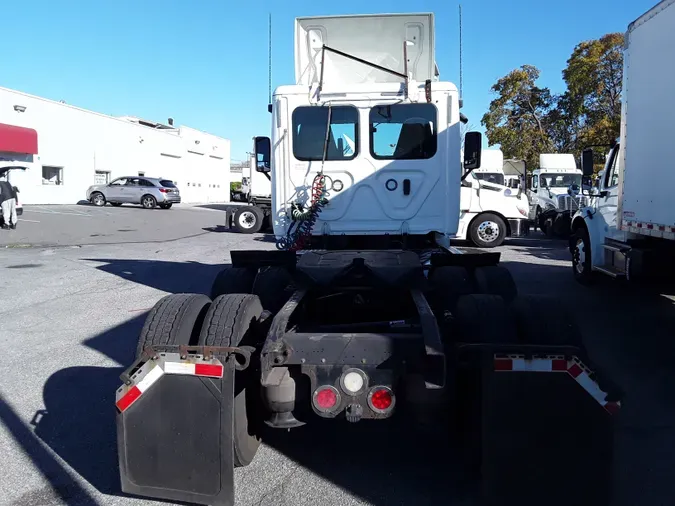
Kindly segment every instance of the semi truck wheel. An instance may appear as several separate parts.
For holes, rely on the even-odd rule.
[[[563,300],[554,296],[536,295],[521,295],[515,299],[511,305],[511,312],[515,319],[517,332],[521,342],[525,344],[557,346],[570,346],[583,347],[581,332],[572,314],[567,308]]]
[[[236,230],[240,233],[248,234],[257,233],[262,227],[263,223],[264,213],[257,206],[242,206],[234,213],[234,223]]]
[[[212,285],[211,294],[211,299],[214,300],[221,295],[233,293],[241,293],[246,294],[251,292],[256,274],[256,270],[229,266],[218,273]]]
[[[501,296],[508,305],[517,295],[517,287],[509,270],[502,266],[496,265],[475,268],[474,276],[478,293],[497,295]]]
[[[487,213],[477,216],[472,222],[469,229],[469,238],[477,247],[486,248],[496,247],[502,244],[506,235],[506,224],[502,218],[492,213]]]
[[[466,268],[458,266],[442,266],[435,269],[431,276],[431,281],[433,289],[432,300],[434,308],[438,311],[440,316],[446,311],[454,312],[459,297],[476,292],[474,281]]]
[[[513,319],[504,300],[499,295],[485,294],[472,294],[462,296],[458,299],[455,313],[458,335],[456,341],[466,343],[503,344],[516,343],[516,334]]]
[[[227,294],[219,297],[212,303],[205,317],[199,338],[199,345],[225,347],[245,345],[256,341],[253,326],[262,314],[263,309],[258,296],[247,294]],[[235,396],[233,404],[234,429],[233,433],[234,463],[235,467],[244,467],[251,463],[260,445],[258,425],[262,418],[260,411],[260,402],[256,386],[259,386],[259,368],[253,358],[247,370],[235,372]]]
[[[292,279],[287,270],[280,267],[268,266],[260,268],[255,278],[251,292],[259,297],[264,309],[276,314],[285,304],[293,293],[291,286]]]
[[[140,335],[137,347],[136,358],[140,357],[145,347],[153,345],[187,345],[196,343],[202,323],[211,301],[206,295],[198,294],[173,294],[165,297],[156,303],[146,319],[145,323]]]

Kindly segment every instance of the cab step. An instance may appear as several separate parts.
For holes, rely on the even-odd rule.
[[[625,272],[615,267],[615,266],[604,265],[602,266],[594,266],[592,270],[600,272],[614,278],[625,278]]]

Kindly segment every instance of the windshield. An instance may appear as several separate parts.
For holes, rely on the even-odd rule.
[[[478,173],[474,172],[474,176],[478,179],[487,182],[502,185],[504,185],[504,175],[500,173],[491,173],[487,172],[483,173]]]
[[[567,188],[571,185],[576,185],[580,187],[582,178],[581,174],[541,174],[540,178],[542,187],[555,188]]]

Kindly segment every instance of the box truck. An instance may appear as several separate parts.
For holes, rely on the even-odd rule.
[[[658,55],[671,54],[675,47],[675,7],[673,0],[664,0],[628,26],[625,38],[623,88],[620,136],[607,157],[598,188],[587,186],[583,191],[591,197],[591,204],[582,208],[575,214],[571,225],[572,235],[570,243],[575,279],[587,284],[599,273],[615,278],[632,279],[662,278],[673,273],[675,253],[675,207],[673,200],[675,173],[671,168],[675,159],[675,145],[671,138],[671,111],[675,116],[675,67],[661,60]],[[592,177],[594,156],[591,148],[582,152],[582,169],[586,177]]]

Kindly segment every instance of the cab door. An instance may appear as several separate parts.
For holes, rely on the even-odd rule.
[[[606,169],[601,183],[600,194],[597,198],[597,212],[602,218],[605,235],[610,238],[623,239],[623,232],[618,231],[617,226],[617,219],[619,192],[619,165],[618,161],[620,150],[618,144],[610,154],[610,159]]]

